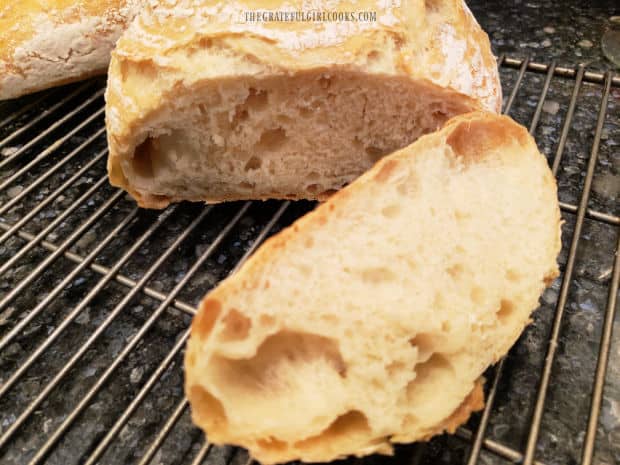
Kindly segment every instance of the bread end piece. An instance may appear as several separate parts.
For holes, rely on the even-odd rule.
[[[269,464],[293,460],[326,461],[349,455],[391,452],[392,444],[425,440],[446,430],[451,431],[482,405],[481,376],[487,368],[505,355],[526,326],[544,288],[559,274],[556,259],[560,249],[560,215],[555,182],[545,159],[526,130],[507,117],[476,112],[451,119],[444,128],[381,160],[367,173],[268,241],[234,274],[206,296],[193,323],[186,355],[186,389],[195,423],[204,429],[212,442],[244,446],[257,459]]]

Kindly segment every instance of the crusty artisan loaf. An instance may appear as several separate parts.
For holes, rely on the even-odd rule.
[[[145,0],[48,0],[44,1],[0,0],[0,99],[13,98],[28,93],[106,72],[109,63],[111,51],[119,36],[138,11],[139,5]]]
[[[377,0],[314,2],[312,8],[331,11],[377,12],[376,22],[257,22],[245,21],[245,13],[256,13],[262,4],[255,1],[170,0],[143,11],[118,42],[110,67],[107,97],[107,124],[110,152],[108,166],[111,183],[129,191],[142,207],[159,208],[181,199],[214,202],[239,199],[287,198],[322,198],[358,177],[382,156],[410,144],[421,135],[439,128],[449,117],[482,108],[497,112],[502,98],[497,68],[487,37],[461,0],[404,0],[397,2]],[[269,1],[269,11],[305,11],[308,1]]]
[[[350,454],[391,453],[391,444],[426,439],[445,430],[452,431],[482,405],[481,374],[511,348],[527,322],[542,290],[559,274],[556,259],[560,249],[560,216],[554,178],[529,133],[506,116],[474,113],[453,118],[444,128],[381,160],[369,171],[313,211],[265,243],[243,267],[206,296],[193,323],[186,354],[186,387],[194,422],[205,430],[211,442],[242,445],[264,465],[292,460],[327,461]]]

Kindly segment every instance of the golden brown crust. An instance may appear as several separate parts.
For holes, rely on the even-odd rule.
[[[142,0],[55,0],[44,2],[35,1],[5,2],[0,7],[0,99],[13,98],[21,95],[72,82],[105,73],[114,43],[136,13]]]
[[[191,329],[191,333],[196,335],[202,339],[207,339],[220,312],[222,307],[220,302],[215,299],[204,299],[201,304],[198,312],[192,322]]]
[[[108,69],[104,67],[102,68],[84,72],[84,73],[72,76],[68,76],[64,78],[52,81],[36,83],[23,88],[23,91],[18,95],[11,95],[11,98],[38,92],[54,87],[62,86],[92,78],[105,75]]]
[[[485,404],[484,395],[484,385],[485,379],[482,377],[476,381],[473,389],[454,412],[424,438],[422,440],[427,441],[439,434],[446,432],[453,434],[457,428],[467,422],[472,413],[482,410]]]

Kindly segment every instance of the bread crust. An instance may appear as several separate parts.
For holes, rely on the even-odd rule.
[[[7,99],[106,73],[111,52],[118,38],[138,11],[142,0],[56,0],[45,2],[6,2],[6,6],[0,6],[0,99]]]
[[[277,463],[299,459],[303,461],[328,461],[350,454],[361,456],[373,453],[391,453],[390,444],[426,440],[445,431],[452,432],[469,418],[471,413],[484,407],[481,375],[487,367],[500,359],[514,343],[525,326],[541,292],[559,273],[556,259],[561,247],[561,220],[555,180],[527,130],[505,116],[477,112],[453,118],[440,131],[420,138],[416,143],[381,160],[368,172],[289,227],[267,240],[236,274],[226,279],[206,296],[192,325],[186,356],[186,391],[193,409],[193,419],[215,443],[231,443],[247,447],[252,455],[263,463]],[[287,424],[269,426],[272,435],[266,440],[258,430],[239,431],[244,419],[261,428],[262,422],[243,418],[244,410],[235,408],[223,401],[228,384],[217,381],[230,367],[218,361],[223,358],[256,360],[256,347],[263,347],[265,339],[252,339],[254,328],[263,318],[269,325],[268,335],[278,334],[279,327],[309,328],[308,320],[320,319],[312,313],[322,313],[318,296],[296,303],[296,292],[311,283],[283,285],[278,270],[293,270],[292,257],[303,253],[303,247],[318,248],[313,243],[323,230],[351,213],[354,200],[394,188],[406,173],[410,176],[409,187],[414,189],[416,176],[424,174],[410,172],[414,159],[438,150],[449,152],[454,172],[500,163],[506,169],[517,164],[522,167],[544,198],[531,201],[542,209],[540,218],[526,220],[543,224],[544,233],[540,243],[528,245],[536,248],[536,264],[527,277],[527,284],[518,284],[522,270],[512,270],[509,263],[504,264],[507,278],[500,285],[494,284],[502,297],[500,308],[484,309],[501,317],[505,298],[517,302],[505,304],[513,319],[501,326],[501,337],[497,327],[490,327],[487,334],[465,332],[465,346],[480,344],[484,349],[470,363],[477,365],[468,378],[437,386],[427,400],[442,409],[449,397],[442,391],[459,390],[450,401],[451,410],[433,424],[419,428],[403,413],[393,413],[399,419],[381,436],[367,425],[391,415],[391,411],[384,410],[367,424],[360,420],[359,411],[362,407],[349,399],[349,391],[345,389],[343,403],[348,405],[348,434],[340,421],[343,413],[341,405],[334,402],[331,419],[319,437],[320,427],[303,433],[299,441],[287,435]],[[434,312],[434,302],[429,309],[418,308],[416,299],[405,300],[411,308],[402,310],[395,326],[381,326],[383,315],[373,315],[371,334],[350,331],[348,336],[335,336],[344,348],[354,338],[380,338],[390,331],[398,332],[403,321],[414,318],[418,311]],[[231,328],[248,340],[247,352],[227,351],[227,341],[220,336]],[[340,283],[342,295],[353,291],[349,288],[352,276],[346,269],[330,272],[333,280]],[[287,303],[276,313],[265,316],[273,302],[272,292]],[[345,322],[361,308],[336,308],[332,311],[341,313]],[[344,384],[351,368],[345,361],[335,361],[336,371],[346,373]],[[360,227],[351,220],[350,237],[339,237],[340,242],[353,240]],[[529,260],[527,251],[510,249],[511,258]],[[356,222],[371,221],[368,211],[354,211]],[[321,326],[321,330],[312,334],[322,338],[330,335],[331,323]],[[316,413],[309,404],[308,410],[294,413],[302,418],[311,418]],[[371,287],[364,305],[379,305]],[[416,340],[418,333],[410,333],[411,343],[423,349],[425,340]],[[456,247],[461,245],[458,238],[466,231],[455,231]],[[254,362],[247,361],[243,369],[251,372]],[[265,408],[265,423],[271,422],[269,409]],[[323,255],[337,254],[336,250],[320,250]],[[240,324],[230,326],[232,312]],[[326,265],[318,262],[313,265],[321,269]],[[359,368],[363,374],[369,368],[365,365]],[[407,289],[397,288],[396,292],[407,293]],[[377,247],[386,239],[378,237]],[[516,286],[511,292],[505,286]],[[399,234],[409,235],[404,228]],[[476,265],[484,268],[484,260]],[[266,301],[259,299],[264,292]],[[476,187],[484,191],[484,184]],[[441,366],[441,357],[435,364]],[[357,354],[348,352],[350,358]]]
[[[327,73],[358,73],[374,76],[405,78],[446,92],[445,99],[457,102],[469,111],[480,109],[499,112],[501,104],[501,89],[496,61],[486,36],[462,0],[404,0],[397,6],[375,0],[356,1],[356,11],[377,11],[378,22],[328,23],[298,22],[275,23],[246,22],[238,19],[242,12],[256,10],[256,4],[248,0],[217,2],[205,0],[173,0],[144,10],[119,41],[110,66],[106,117],[110,150],[108,169],[112,184],[126,189],[144,208],[160,208],[177,200],[205,200],[213,203],[238,198],[225,195],[202,198],[189,198],[164,192],[144,192],[136,188],[123,170],[123,163],[133,159],[136,148],[149,136],[149,124],[176,118],[170,105],[192,89],[217,84],[222,80],[288,76],[321,70]],[[304,1],[270,2],[270,9],[303,10]],[[315,197],[301,194],[295,198],[324,198],[319,192]]]

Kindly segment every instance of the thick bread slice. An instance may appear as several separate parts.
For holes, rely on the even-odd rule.
[[[252,0],[217,1],[207,0],[170,0],[145,9],[121,38],[110,65],[106,115],[110,151],[108,167],[111,182],[129,191],[142,207],[159,208],[178,200],[205,200],[211,202],[240,199],[289,198],[323,198],[359,176],[380,158],[441,127],[449,117],[482,108],[497,112],[502,99],[496,62],[487,37],[461,0],[405,0],[395,3],[376,0],[318,2],[322,10],[376,12],[376,21],[334,22],[293,21],[279,22],[245,21],[243,14],[277,10],[309,12],[307,1],[271,1],[268,5]]]
[[[0,1],[0,100],[14,97],[99,74],[104,74],[109,64],[111,51],[120,35],[137,13],[144,0],[48,0],[44,1],[26,0]]]
[[[486,368],[507,352],[527,324],[541,292],[558,274],[556,259],[560,249],[560,215],[554,178],[529,133],[509,118],[480,112],[452,118],[444,128],[379,161],[370,171],[266,243],[234,274],[206,296],[194,321],[186,355],[186,389],[195,423],[205,430],[211,442],[243,445],[257,460],[267,464],[291,460],[326,461],[351,454],[390,453],[392,443],[417,441],[456,427],[483,404],[479,379]]]

